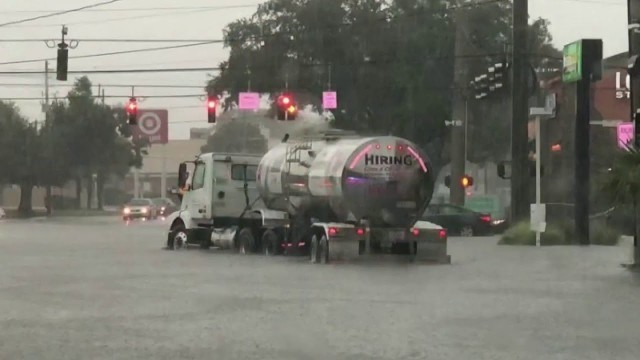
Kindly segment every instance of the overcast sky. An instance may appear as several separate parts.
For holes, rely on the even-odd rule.
[[[261,0],[122,0],[114,4],[83,11],[0,28],[0,64],[5,62],[55,57],[55,49],[48,48],[44,42],[11,43],[2,41],[8,39],[59,39],[61,23],[69,27],[69,39],[123,38],[162,39],[222,39],[222,30],[229,22],[252,14]],[[567,43],[580,38],[603,38],[605,57],[627,50],[626,0],[529,0],[530,18],[542,17],[550,20],[554,44],[560,48]],[[162,68],[175,67],[216,67],[220,61],[226,59],[227,53],[218,43],[174,50],[69,60],[69,70]],[[206,115],[201,98],[147,99],[140,107],[168,108],[170,115],[170,139],[189,138],[189,128],[206,126]],[[128,74],[90,74],[90,78],[95,85],[166,84],[204,86],[208,77],[207,72]],[[41,15],[45,12],[67,10],[100,2],[105,0],[0,0],[0,23]],[[0,98],[39,97],[43,95],[43,86],[6,86],[11,83],[44,85],[44,75],[0,75]],[[81,41],[76,49],[70,50],[70,56],[74,56],[124,50],[173,45],[146,43],[98,43]],[[178,89],[136,88],[136,95],[201,94],[202,89]],[[30,119],[43,119],[39,101],[15,101]],[[43,70],[44,62],[0,65],[0,71],[25,70]],[[68,83],[57,82],[52,74],[52,92],[64,96],[76,75],[70,75]],[[130,95],[130,89],[106,87],[106,96]],[[106,99],[110,103],[124,100]],[[55,72],[55,60],[50,65]],[[161,9],[178,7],[182,9]]]

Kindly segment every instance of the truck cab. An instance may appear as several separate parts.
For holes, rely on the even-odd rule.
[[[256,181],[257,168],[261,159],[261,155],[223,153],[208,153],[198,156],[194,161],[182,163],[179,168],[178,185],[180,189],[181,204],[180,209],[168,218],[171,224],[170,238],[167,243],[168,248],[190,244],[198,244],[203,248],[214,246],[225,248],[234,247],[235,233],[242,228],[260,228],[264,222],[264,213],[274,214],[267,210],[257,190]],[[280,213],[275,217],[286,219],[285,214]]]

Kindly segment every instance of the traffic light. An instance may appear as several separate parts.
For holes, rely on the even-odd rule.
[[[136,125],[137,123],[138,107],[137,99],[135,97],[131,97],[128,104],[127,105],[126,109],[128,117],[128,121],[129,125]]]
[[[489,79],[487,74],[483,74],[475,77],[474,81],[472,81],[470,85],[473,90],[475,94],[475,99],[482,99],[488,97],[490,92],[489,89]]]
[[[277,105],[277,120],[295,120],[297,116],[298,111],[298,107],[295,100],[292,95],[284,93],[280,95],[277,99],[276,103]]]
[[[215,96],[209,96],[207,100],[208,121],[208,123],[215,123],[216,121],[216,116],[218,100]]]
[[[474,182],[473,181],[473,177],[466,175],[465,175],[460,179],[460,183],[463,188],[465,188],[472,187]]]
[[[57,60],[56,79],[59,81],[67,81],[68,63],[68,45],[63,42],[58,45],[57,56]]]
[[[473,177],[467,175],[463,175],[465,176],[462,176],[459,183],[463,188],[467,188],[473,186],[474,182],[473,181]],[[446,175],[444,181],[445,186],[449,188],[451,187],[451,177],[450,175]]]

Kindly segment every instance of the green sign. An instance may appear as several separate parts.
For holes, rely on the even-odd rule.
[[[469,209],[474,211],[491,215],[493,217],[500,217],[504,216],[504,210],[501,206],[499,198],[497,196],[489,195],[475,195],[471,197],[466,199],[465,203],[465,207]]]
[[[577,41],[564,46],[563,53],[563,73],[562,78],[563,82],[574,82],[578,81],[582,79],[582,41]]]

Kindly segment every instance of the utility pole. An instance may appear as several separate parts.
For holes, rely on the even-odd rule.
[[[44,77],[45,89],[45,102],[43,108],[45,116],[45,127],[49,133],[47,137],[47,142],[51,144],[52,142],[52,125],[49,120],[49,80],[49,62],[45,59],[45,72]],[[47,184],[46,189],[45,205],[46,205],[47,216],[51,216],[52,212],[53,203],[52,198],[52,188],[51,184]],[[50,150],[54,151],[53,145]],[[53,155],[52,158],[56,158]]]
[[[530,203],[529,188],[529,182],[528,153],[527,149],[529,108],[528,100],[529,96],[528,91],[528,58],[527,54],[528,48],[527,42],[528,32],[528,0],[513,0],[513,21],[512,74],[511,88],[512,92],[512,116],[511,139],[512,164],[511,183],[511,219],[512,223],[528,219]]]
[[[466,132],[466,116],[467,93],[466,89],[469,82],[469,76],[468,61],[470,45],[467,36],[467,9],[460,7],[455,12],[456,29],[454,87],[452,119],[454,125],[451,130],[452,137],[451,144],[451,168],[450,203],[457,205],[463,206],[465,201],[465,190],[460,181],[465,173],[465,162],[466,146],[465,142]],[[462,126],[456,126],[456,124],[464,120],[465,122]]]
[[[633,25],[640,23],[640,0],[627,0],[628,23],[629,27],[628,38],[628,52],[630,57],[640,54],[640,35]],[[630,110],[631,120],[634,121],[635,129],[634,145],[640,149],[640,126],[639,119],[635,115],[640,104],[640,79],[636,76],[630,76]],[[636,229],[634,229],[634,243],[633,261],[636,266],[640,265],[640,240],[638,235],[639,231],[638,218],[638,213],[635,214],[636,222]],[[636,212],[640,212],[637,208]]]
[[[133,168],[134,182],[134,197],[136,198],[141,197],[140,192],[140,188],[139,173],[138,168],[134,166]],[[135,88],[133,85],[131,88],[131,99],[135,98]]]

